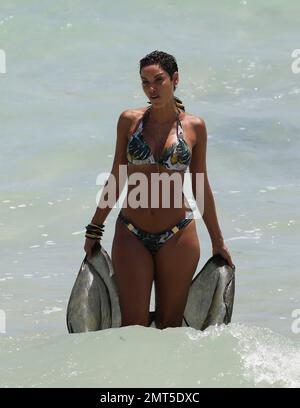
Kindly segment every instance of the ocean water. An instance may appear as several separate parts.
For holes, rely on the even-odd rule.
[[[0,7],[0,49],[6,54],[6,73],[0,73],[0,255],[0,386],[27,387],[51,386],[116,387],[300,387],[300,284],[298,255],[300,224],[299,116],[300,75],[292,71],[292,51],[300,48],[299,23],[299,1],[228,1],[224,2],[194,1],[95,1],[14,1],[2,0]],[[188,327],[159,330],[135,326],[84,334],[68,335],[65,321],[67,302],[83,257],[84,231],[96,208],[97,176],[111,169],[119,114],[125,109],[146,106],[147,100],[141,89],[138,70],[139,59],[156,48],[174,54],[179,66],[180,80],[176,95],[183,100],[187,111],[204,118],[208,132],[207,162],[209,179],[214,192],[220,225],[236,266],[236,291],[232,322],[229,326],[211,327],[202,333]],[[202,219],[197,219],[197,226],[201,247],[198,272],[211,255],[210,240]],[[118,207],[114,208],[107,218],[103,246],[110,253]]]

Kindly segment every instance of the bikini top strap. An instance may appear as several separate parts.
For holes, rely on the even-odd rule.
[[[150,113],[150,110],[151,106],[149,106],[144,113],[142,117],[141,122],[142,130],[144,126],[144,125],[148,118]]]
[[[141,119],[140,120],[139,125],[137,129],[134,133],[134,134],[138,134],[143,130],[144,124],[146,118],[149,114],[149,110],[150,106],[143,114]]]
[[[181,122],[179,116],[180,110],[178,109],[176,113],[177,123],[177,137],[183,139],[183,130]]]

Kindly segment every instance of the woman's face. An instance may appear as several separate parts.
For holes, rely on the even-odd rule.
[[[142,68],[141,72],[141,76],[142,86],[145,93],[148,98],[153,105],[163,105],[169,101],[174,99],[174,87],[178,82],[178,72],[173,73],[173,79],[171,80],[169,75],[161,66],[157,64],[153,64]]]

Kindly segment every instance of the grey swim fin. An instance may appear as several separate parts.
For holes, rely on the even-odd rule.
[[[67,309],[67,316],[66,316],[68,331],[71,333],[85,332],[121,326],[121,316],[116,286],[114,281],[112,264],[109,256],[105,250],[96,243],[91,259],[84,258],[71,293]]]
[[[209,259],[201,270],[192,281],[184,314],[184,324],[199,330],[205,330],[208,326],[222,323],[226,324],[230,323],[232,314],[234,298],[235,284],[235,268],[231,268],[225,259],[220,255],[214,255]]]

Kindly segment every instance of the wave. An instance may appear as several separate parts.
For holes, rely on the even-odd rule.
[[[300,387],[300,345],[268,329],[244,324],[234,324],[211,327],[202,332],[191,328],[169,328],[161,330],[139,326],[132,326],[80,334],[62,334],[49,336],[45,334],[38,334],[32,337],[0,337],[1,352],[0,387],[191,387]]]

